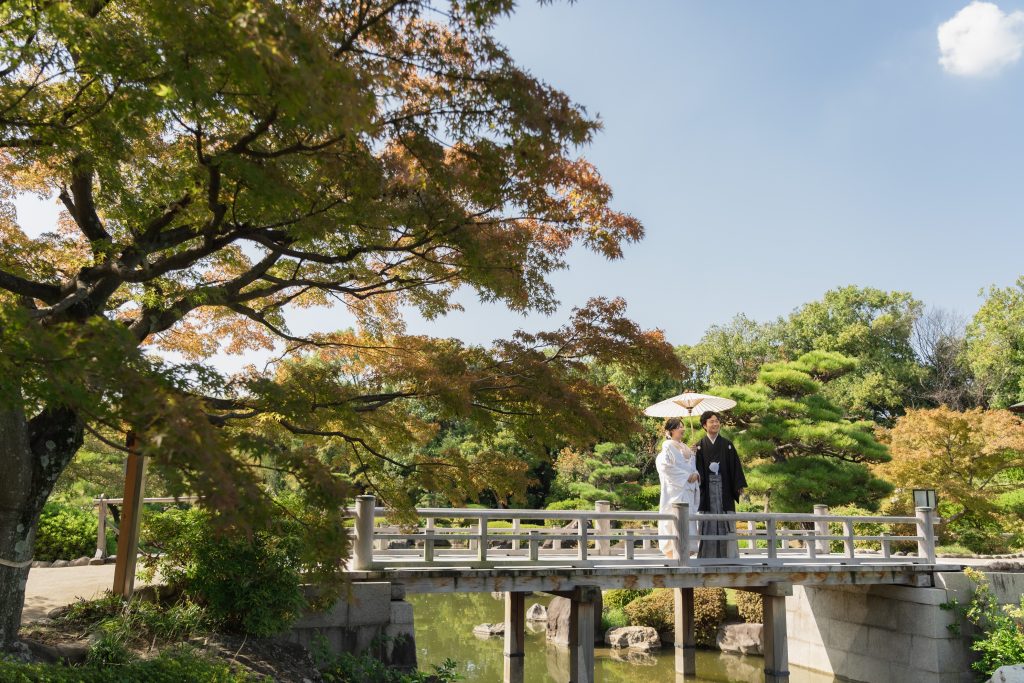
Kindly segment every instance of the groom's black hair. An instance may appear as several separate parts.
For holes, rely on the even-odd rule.
[[[707,411],[702,413],[700,417],[700,426],[704,428],[706,421],[712,417],[717,417],[721,422],[721,415],[714,411]]]

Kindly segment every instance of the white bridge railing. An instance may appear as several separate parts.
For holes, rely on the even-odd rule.
[[[404,526],[388,522],[386,508],[376,507],[374,496],[358,496],[354,510],[356,537],[350,569],[360,571],[390,568],[466,567],[471,568],[557,566],[585,567],[627,565],[697,566],[707,564],[849,564],[862,563],[935,564],[935,517],[931,508],[916,508],[916,516],[861,516],[829,515],[826,506],[815,506],[815,513],[766,513],[692,514],[686,504],[674,504],[672,513],[611,511],[609,502],[599,501],[594,510],[566,511],[489,509],[417,508],[418,522]],[[690,557],[686,552],[676,559],[667,559],[658,549],[658,540],[673,539],[677,548],[689,548],[691,540],[724,540],[735,543],[739,556],[727,559]],[[691,537],[689,521],[701,522],[719,520],[735,523],[735,533]],[[658,521],[668,521],[671,534],[659,535]],[[569,523],[536,528],[538,523]],[[874,533],[855,533],[869,526]]]

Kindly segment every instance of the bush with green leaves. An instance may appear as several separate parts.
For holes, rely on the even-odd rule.
[[[725,590],[721,588],[695,588],[694,593],[694,626],[695,644],[704,647],[715,647],[718,627],[726,620],[726,597]],[[649,626],[661,631],[674,626],[675,602],[673,589],[656,589],[649,594],[634,600],[624,607],[624,611],[629,620],[630,625]]]
[[[605,609],[623,608],[631,602],[652,592],[652,589],[612,589],[603,592],[602,599],[602,603]]]
[[[179,683],[186,681],[193,683],[270,683],[270,679],[205,656],[190,648],[181,647],[162,652],[155,658],[134,661],[117,666],[99,666],[90,664],[80,667],[72,667],[56,664],[28,664],[0,659],[0,679],[6,683],[137,683],[141,681],[148,683]]]
[[[150,571],[156,570],[171,585],[206,607],[211,617],[225,629],[260,637],[276,634],[288,628],[300,615],[307,604],[301,586],[300,562],[302,558],[301,537],[295,526],[282,521],[274,529],[249,532],[233,528],[217,529],[210,513],[200,508],[173,510],[143,520],[149,542],[160,549],[161,554],[148,556],[143,562]]]
[[[54,502],[50,502],[45,505],[39,519],[34,550],[34,559],[44,561],[63,559],[69,560],[84,556],[92,556],[95,550],[98,524],[96,514],[80,507]]]
[[[761,594],[743,590],[736,590],[734,593],[734,599],[740,618],[747,623],[763,623],[763,603]]]
[[[987,679],[1001,666],[1024,663],[1024,596],[1020,596],[1018,604],[1000,605],[984,573],[975,569],[967,568],[963,571],[975,585],[975,591],[969,603],[965,607],[954,603],[945,606],[956,608],[967,621],[979,628],[979,633],[973,637],[971,649],[980,654],[978,659],[971,666]]]

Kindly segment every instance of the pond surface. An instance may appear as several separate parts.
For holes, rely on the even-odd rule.
[[[465,683],[501,683],[503,674],[502,637],[479,639],[472,632],[474,625],[504,621],[504,602],[486,593],[410,595],[407,600],[414,605],[416,641],[419,669],[428,671],[448,657],[455,660]],[[628,660],[618,651],[599,646],[596,650],[595,678],[600,683],[676,683],[673,648],[664,648],[655,655],[640,655]],[[685,678],[687,682],[761,683],[764,679],[762,657],[721,654],[717,651],[697,650],[696,662],[698,676]],[[534,631],[528,622],[525,662],[525,683],[564,683],[568,680],[569,664],[568,649],[548,644],[543,623]],[[835,678],[791,666],[791,683],[833,683]],[[526,598],[527,608],[534,603],[547,604],[551,596],[537,594]]]

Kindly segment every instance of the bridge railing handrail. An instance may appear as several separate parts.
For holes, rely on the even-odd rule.
[[[651,549],[651,541],[672,540],[677,548],[691,548],[691,522],[727,521],[733,524],[731,533],[699,534],[696,539],[728,541],[741,561],[779,561],[802,557],[818,561],[864,561],[863,543],[879,544],[883,559],[891,560],[892,543],[917,543],[917,553],[902,562],[935,562],[934,517],[931,508],[917,508],[915,516],[873,516],[829,515],[826,506],[815,506],[815,513],[764,513],[744,512],[724,514],[691,513],[685,504],[675,503],[671,515],[655,511],[611,511],[609,502],[599,501],[595,510],[546,510],[455,508],[425,508],[414,511],[425,526],[402,524],[400,520],[379,528],[376,516],[387,517],[389,510],[376,506],[374,496],[359,496],[352,514],[356,519],[356,540],[351,567],[359,571],[374,567],[374,542],[413,541],[423,549],[388,549],[389,557],[417,556],[410,561],[389,559],[387,564],[445,564],[438,557],[450,557],[450,563],[494,566],[494,556],[505,556],[508,562],[521,562],[525,543],[528,562],[541,563],[539,548],[551,542],[552,555],[564,554],[561,541],[576,542],[576,566],[591,566],[594,555],[601,563],[621,559],[632,562],[665,563],[665,557],[635,557],[636,543],[642,543],[644,552]],[[916,534],[854,534],[855,526],[866,524],[913,525]],[[657,529],[633,528],[613,529],[611,522],[670,522],[671,534]],[[573,522],[571,526],[523,530],[520,523],[524,520]],[[471,521],[470,527],[442,527],[435,524],[440,519]],[[690,558],[685,551],[678,559],[679,565],[704,564],[711,560]],[[466,542],[475,559],[450,546],[452,542]],[[843,553],[832,553],[831,541],[842,541]],[[490,527],[493,521],[511,521],[512,527]],[[493,543],[511,543],[509,547],[490,550]],[[840,524],[842,533],[834,533],[830,525]],[[803,524],[806,528],[787,528],[788,524]],[[613,543],[621,547],[621,554],[614,552]],[[743,530],[735,522],[746,523]]]

